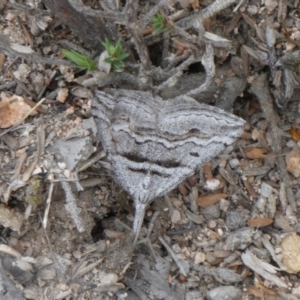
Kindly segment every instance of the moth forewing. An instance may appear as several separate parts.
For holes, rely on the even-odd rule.
[[[226,146],[234,142],[243,133],[244,120],[234,115],[217,108],[186,99],[164,100],[148,92],[121,90],[112,90],[110,94],[103,92],[97,92],[93,100],[93,113],[97,125],[99,138],[108,154],[108,158],[112,164],[115,179],[133,198],[136,210],[133,230],[137,233],[136,240],[141,228],[146,207],[156,198],[169,192],[184,180],[194,171],[222,152]],[[111,93],[117,95],[112,97]]]

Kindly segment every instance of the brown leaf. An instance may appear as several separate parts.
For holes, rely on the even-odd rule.
[[[243,149],[245,154],[247,157],[248,158],[252,159],[263,158],[266,156],[267,150],[262,148],[256,148],[251,147]]]
[[[241,13],[241,14],[244,19],[248,24],[249,25],[254,29],[256,28],[256,23],[252,18],[247,15],[243,13]]]
[[[254,219],[248,220],[248,226],[253,227],[264,227],[268,226],[273,223],[273,220],[269,218],[256,218]]]
[[[6,93],[1,93],[1,97],[2,103],[10,102],[10,104],[0,109],[0,128],[7,128],[11,126],[15,125],[22,121],[25,116],[30,112],[31,108],[25,101],[22,97],[15,95],[11,97],[5,94]]]
[[[198,9],[196,10],[200,9],[200,5],[199,0],[194,0],[190,1],[192,3],[190,3],[193,8],[194,9]]]
[[[253,286],[247,286],[247,291],[249,294],[259,298],[263,299],[263,297],[264,293],[259,289]]]
[[[247,178],[244,182],[244,184],[248,192],[253,198],[257,198],[258,196],[257,192],[254,189],[252,185],[249,181],[249,178]]]
[[[296,146],[291,152],[286,155],[286,159],[287,171],[293,174],[293,176],[297,178],[300,177],[300,155],[299,148]]]
[[[218,193],[218,194],[209,195],[201,196],[199,197],[197,202],[200,207],[206,207],[212,205],[216,203],[223,198],[226,198],[230,195],[222,193]]]
[[[0,204],[0,223],[2,226],[7,228],[8,227],[15,231],[20,231],[20,229],[23,223],[23,215],[19,213],[15,212],[11,209],[2,204]]]
[[[188,194],[188,188],[186,184],[185,183],[181,183],[178,187],[179,191],[183,196],[187,196]]]
[[[209,180],[213,179],[211,168],[211,163],[206,163],[208,164],[205,164],[203,168],[204,172],[204,175],[207,180]]]
[[[226,33],[228,34],[233,30],[234,30],[235,27],[238,27],[238,24],[241,18],[241,14],[239,13],[235,13],[231,19],[229,26],[226,29]]]
[[[291,127],[293,128],[290,129],[290,133],[294,141],[300,141],[300,129],[296,128]]]
[[[0,68],[1,70],[4,64],[5,60],[5,58],[6,58],[4,54],[1,52],[0,53]]]

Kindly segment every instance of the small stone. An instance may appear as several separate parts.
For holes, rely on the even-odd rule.
[[[202,214],[206,221],[208,221],[212,219],[216,219],[220,217],[220,211],[219,207],[215,205],[212,205],[205,208],[202,208],[200,212]]]
[[[234,300],[238,300],[242,299],[242,291],[236,287],[232,286],[220,286],[209,291],[207,295],[207,299],[210,300],[222,300],[227,299]]]
[[[226,224],[229,229],[234,230],[241,228],[245,226],[250,214],[250,212],[249,211],[245,209],[240,209],[242,210],[232,210],[227,212],[226,217]]]
[[[296,144],[295,141],[291,140],[289,140],[286,144],[287,147],[291,149],[293,149],[294,148]]]
[[[299,272],[300,270],[300,237],[295,232],[283,238],[280,245],[282,250],[283,259],[282,262],[286,269],[285,271],[291,274],[295,274]]]
[[[278,1],[276,0],[265,0],[265,6],[269,14],[271,14],[275,9],[278,5]]]
[[[58,166],[61,170],[65,170],[66,168],[66,163],[62,162],[58,162]]]
[[[117,283],[119,279],[119,278],[116,274],[112,273],[108,273],[104,275],[100,280],[101,283],[106,284],[110,284]]]
[[[219,206],[222,211],[226,212],[228,209],[230,205],[230,201],[223,199],[222,198],[219,202]]]
[[[217,259],[212,252],[207,252],[206,255],[206,260],[209,264],[213,265],[216,261]]]
[[[172,223],[175,223],[176,224],[180,222],[181,220],[181,216],[179,211],[175,209],[174,209],[171,219]]]
[[[59,90],[56,98],[59,102],[63,103],[65,102],[68,96],[69,90],[66,88],[62,88],[60,89]]]
[[[214,220],[209,220],[208,225],[208,227],[212,229],[216,228],[217,224],[218,223]]]
[[[247,8],[247,12],[251,15],[256,15],[258,12],[258,7],[255,5],[249,5]]]
[[[235,167],[239,166],[239,160],[235,158],[230,160],[229,159],[229,164],[232,169],[237,168]]]
[[[264,182],[263,182],[261,186],[261,195],[264,197],[268,198],[271,194],[273,190],[273,188],[268,184]]]
[[[209,179],[211,180],[207,180],[205,183],[204,188],[207,190],[213,191],[219,188],[220,184],[220,181],[217,179]]]
[[[31,71],[31,67],[26,64],[20,64],[17,71],[13,72],[13,73],[16,78],[22,82],[27,82],[27,78],[29,75]]]
[[[205,253],[199,252],[197,252],[194,257],[194,262],[195,264],[199,264],[205,262],[206,257]]]

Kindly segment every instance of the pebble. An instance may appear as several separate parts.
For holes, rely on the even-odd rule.
[[[273,190],[273,188],[268,184],[264,182],[261,185],[261,195],[264,197],[268,198],[271,194]]]
[[[174,209],[171,219],[172,223],[175,223],[176,224],[180,222],[181,220],[181,216],[179,211],[175,209]]]
[[[229,164],[232,169],[236,168],[240,164],[238,159],[234,158],[234,159],[229,160]]]
[[[238,300],[242,299],[242,291],[239,289],[233,286],[220,286],[209,291],[207,295],[207,299],[210,300],[222,300],[227,299],[234,300]]]

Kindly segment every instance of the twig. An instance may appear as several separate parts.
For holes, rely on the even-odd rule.
[[[21,173],[21,170],[25,161],[27,157],[27,153],[25,152],[23,152],[19,157],[17,162],[13,176],[10,178],[11,180],[12,181],[16,179]]]
[[[54,78],[56,76],[57,72],[58,71],[54,70],[51,75],[48,81],[47,80],[47,84],[44,85],[37,97],[38,102],[42,97],[45,91],[50,84]]]
[[[285,186],[288,201],[294,211],[296,212],[297,208],[294,194],[292,189],[292,185],[291,181],[287,172],[286,165],[282,154],[281,141],[281,136],[280,131],[276,122],[276,119],[280,119],[273,108],[273,100],[270,93],[268,88],[268,84],[266,78],[266,74],[261,74],[252,84],[250,90],[254,94],[255,94],[259,101],[267,122],[272,139],[272,143],[271,147],[276,157],[277,168]]]
[[[168,195],[167,194],[164,196],[164,200],[168,208],[169,212],[169,216],[171,217],[173,215],[174,211],[174,206],[172,204],[170,199]]]
[[[10,81],[5,83],[1,85],[0,86],[0,91],[3,90],[7,90],[16,86],[16,82],[14,81]]]
[[[167,58],[169,50],[170,38],[170,36],[166,33],[164,33],[163,38],[164,36],[163,40],[162,59],[161,57],[162,64],[162,68],[165,68],[167,64],[166,58]]]
[[[185,276],[187,276],[187,275],[183,266],[181,262],[177,257],[176,255],[166,242],[164,240],[162,237],[158,237],[159,240],[163,245],[172,257],[175,262],[177,265],[181,273]]]
[[[176,25],[182,29],[187,29],[193,27],[198,27],[197,23],[200,22],[202,23],[203,18],[209,18],[215,15],[224,9],[238,1],[236,0],[215,0],[213,3],[204,9],[177,22]]]
[[[215,0],[214,2],[204,9],[202,10],[202,14],[204,18],[210,18],[236,2],[238,1],[236,0]]]
[[[138,5],[138,1],[136,0],[128,0],[124,9],[123,12],[126,17],[126,26],[129,33],[132,41],[134,44],[139,55],[140,61],[141,61],[142,69],[145,71],[149,71],[151,66],[151,63],[148,50],[141,34],[141,32],[139,26],[137,22],[137,15],[136,13]]]
[[[173,28],[174,33],[175,33],[181,36],[185,39],[185,41],[189,42],[193,44],[197,44],[197,45],[201,46],[201,42],[203,46],[203,43],[199,37],[200,36],[192,35],[190,34],[180,27],[176,25]]]
[[[71,189],[70,185],[66,182],[62,181],[61,184],[66,196],[66,202],[65,207],[66,209],[70,214],[79,232],[84,232],[85,230],[84,222],[80,215],[80,211],[77,205],[77,201]]]
[[[158,211],[156,211],[153,215],[150,222],[148,229],[146,238],[149,240],[151,232],[152,232],[154,225],[154,223],[157,217],[159,216],[160,212]]]
[[[104,18],[110,20],[117,20],[121,22],[123,19],[123,14],[119,12],[112,11],[107,9],[104,11],[98,10],[94,10],[89,7],[85,6],[78,0],[69,0],[70,5],[77,11],[86,15],[95,17]]]
[[[202,58],[201,62],[205,69],[206,73],[206,78],[204,83],[199,87],[195,89],[188,92],[186,96],[192,96],[190,97],[197,95],[206,90],[208,90],[208,88],[212,82],[215,74],[214,54],[213,48],[211,44],[207,44],[205,53]]]
[[[35,168],[39,161],[40,157],[44,151],[45,143],[45,133],[44,128],[40,127],[37,130],[37,149],[34,160],[30,167],[27,169],[22,178],[23,181],[26,182],[29,180]]]
[[[176,57],[172,60],[168,61],[167,67],[164,70],[164,72],[168,72],[170,71],[177,65],[182,61],[187,59],[190,55],[190,52],[189,51],[185,51],[183,54],[177,57]]]
[[[172,86],[175,85],[179,77],[181,77],[184,70],[188,68],[191,64],[195,62],[195,58],[194,55],[190,55],[188,59],[185,61],[173,71],[175,72],[172,76],[157,87],[156,90],[159,91],[168,86]]]
[[[78,169],[78,173],[83,171],[87,169],[95,163],[101,159],[106,156],[106,153],[103,151],[96,153],[96,156],[93,157],[84,162],[84,164],[80,164]]]
[[[46,229],[47,225],[48,217],[51,203],[53,190],[54,186],[54,184],[51,180],[49,189],[48,194],[48,196],[46,202],[46,206],[43,219],[42,224],[43,224],[43,228]]]
[[[14,79],[17,83],[20,88],[28,95],[33,99],[35,98],[33,94],[29,91],[24,83],[19,80],[14,76]]]

